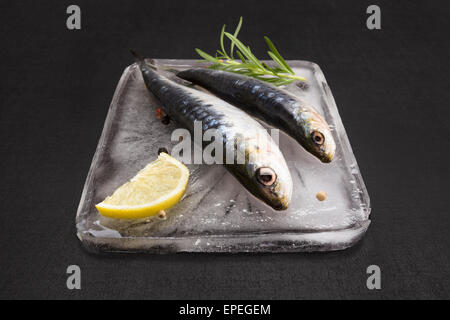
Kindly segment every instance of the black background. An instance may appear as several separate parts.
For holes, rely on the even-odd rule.
[[[449,155],[449,48],[450,13],[448,1],[281,1],[84,1],[1,1],[0,6],[0,201],[0,298],[186,298],[191,299],[222,298],[289,299],[312,298],[450,298],[450,214],[448,205]],[[347,251],[319,254],[194,254],[97,256],[85,252],[75,235],[75,214],[83,186],[115,87],[125,67],[133,62],[128,50],[133,47],[148,56],[158,58],[195,58],[194,46],[212,53],[218,46],[218,33],[223,22],[233,27],[241,15],[245,18],[241,39],[250,43],[257,56],[265,56],[264,35],[270,35],[286,59],[311,60],[321,65],[333,93],[372,200],[372,225],[362,242]],[[66,27],[66,8],[73,2],[82,8],[82,30],[70,32]],[[69,291],[66,287],[66,267],[72,264],[80,265],[82,272],[82,291]],[[380,265],[382,272],[382,290],[372,292],[366,288],[366,268],[372,264]],[[366,28],[366,7],[377,3],[382,9],[382,30],[371,31]]]

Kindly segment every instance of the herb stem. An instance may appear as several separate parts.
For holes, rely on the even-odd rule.
[[[196,49],[197,53],[207,62],[213,63],[208,67],[212,68],[240,74],[259,79],[273,84],[279,86],[288,84],[294,81],[306,81],[306,78],[297,75],[287,63],[276,48],[271,40],[267,37],[264,38],[269,48],[268,54],[274,63],[274,67],[270,67],[265,63],[259,61],[251,51],[249,46],[244,45],[237,37],[241,28],[243,19],[241,17],[237,27],[233,34],[226,32],[226,26],[222,26],[220,37],[220,46],[221,50],[217,50],[215,58],[199,49]],[[225,36],[231,41],[230,54],[225,51],[224,41]],[[241,62],[234,60],[234,53],[235,51]]]

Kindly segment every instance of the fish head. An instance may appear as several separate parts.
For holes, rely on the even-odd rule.
[[[276,210],[286,210],[289,206],[291,201],[293,185],[289,169],[283,156],[278,147],[268,134],[265,132],[267,136],[262,135],[262,139],[246,139],[246,145],[244,171],[242,182],[246,184],[248,190],[255,196]]]
[[[320,114],[311,108],[299,108],[296,114],[296,119],[298,123],[298,127],[302,128],[299,139],[303,141],[302,145],[312,154],[325,163],[329,163],[332,161],[335,154],[336,146],[332,133],[327,123]]]

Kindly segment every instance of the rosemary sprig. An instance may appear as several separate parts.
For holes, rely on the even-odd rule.
[[[237,38],[242,26],[243,19],[241,17],[235,30],[234,34],[226,32],[226,24],[222,27],[220,35],[220,48],[214,57],[197,48],[194,50],[207,62],[213,63],[207,67],[241,74],[271,83],[278,86],[285,85],[297,80],[300,81],[307,81],[304,77],[297,76],[280,54],[270,39],[266,36],[264,37],[269,49],[268,54],[274,63],[275,67],[270,67],[265,63],[259,61],[251,51],[250,47],[245,45]],[[231,41],[230,52],[228,55],[224,45],[224,37],[228,38]],[[240,61],[235,60],[234,54],[235,52]]]

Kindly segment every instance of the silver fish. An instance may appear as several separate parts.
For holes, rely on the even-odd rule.
[[[301,144],[304,148],[323,162],[327,163],[332,161],[336,147],[334,139],[326,122],[318,112],[294,95],[287,91],[265,82],[242,75],[218,70],[202,68],[194,68],[176,73],[179,77],[201,86],[225,100],[273,126],[282,130]]]
[[[216,129],[223,138],[223,162],[228,170],[239,180],[241,184],[255,196],[276,210],[286,210],[290,203],[292,192],[292,181],[289,170],[283,156],[278,147],[267,132],[258,122],[241,110],[214,96],[198,90],[181,85],[169,79],[154,71],[155,67],[142,60],[138,60],[139,67],[148,90],[154,94],[163,105],[161,109],[179,124],[193,133],[195,121],[201,121],[203,133],[209,129]],[[234,155],[232,163],[227,165],[226,153]]]

